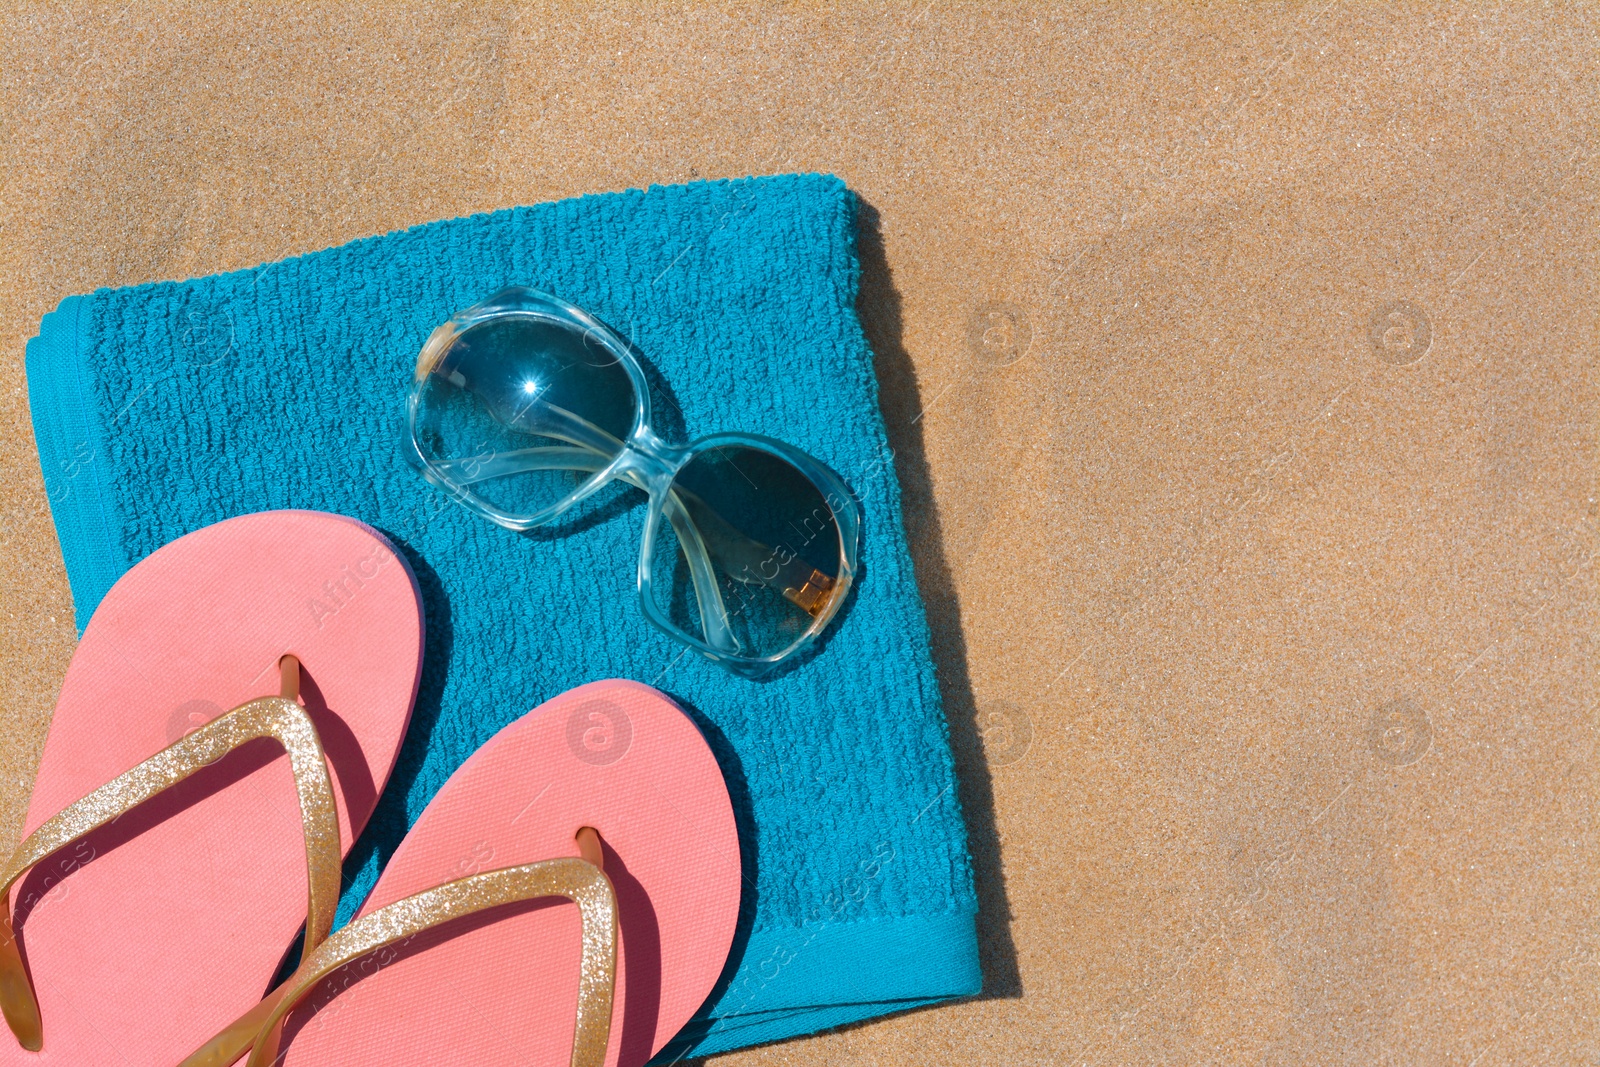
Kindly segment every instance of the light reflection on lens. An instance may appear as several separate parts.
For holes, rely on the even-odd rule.
[[[593,330],[577,323],[535,314],[507,314],[469,326],[450,342],[419,387],[413,433],[420,455],[432,471],[458,491],[512,517],[536,516],[573,493],[618,455],[638,413],[633,380],[613,353],[603,360],[595,354],[604,347]]]

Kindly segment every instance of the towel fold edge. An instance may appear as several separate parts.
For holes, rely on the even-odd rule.
[[[80,637],[99,601],[131,563],[120,556],[107,509],[112,507],[104,432],[95,408],[93,390],[82,376],[93,372],[80,347],[90,337],[87,327],[95,309],[95,294],[68,296],[41,320],[39,334],[26,343],[25,370],[30,414],[50,512],[59,541],[73,599],[75,627]]]
[[[744,978],[729,986],[668,1046],[682,1055],[703,1055],[760,1042],[774,1041],[918,1006],[980,993],[982,988],[975,911],[953,911],[942,914],[910,916],[766,929],[754,932],[737,965]],[[827,987],[832,995],[827,1003],[816,1003],[815,990]]]
[[[978,915],[966,909],[932,915],[914,915],[754,930],[737,966],[742,977],[718,994],[702,1015],[702,1021],[725,1026],[730,1019],[856,1005],[886,1005],[874,1015],[899,1010],[892,1003],[968,997],[982,991],[982,971],[978,958]],[[827,1004],[816,1001],[817,989],[829,989]]]

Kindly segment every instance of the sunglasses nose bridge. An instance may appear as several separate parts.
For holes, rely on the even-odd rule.
[[[684,455],[680,450],[673,448],[645,429],[634,435],[626,444],[614,467],[614,474],[642,487],[648,487],[668,482],[682,464]]]

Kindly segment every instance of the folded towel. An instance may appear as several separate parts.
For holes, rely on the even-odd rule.
[[[310,508],[352,515],[383,531],[407,553],[424,591],[429,641],[416,715],[389,789],[349,862],[341,922],[363,898],[398,840],[454,768],[499,728],[555,694],[599,677],[629,677],[666,690],[698,717],[724,767],[740,824],[746,871],[740,929],[723,983],[669,1053],[698,1055],[786,1037],[978,991],[974,890],[922,605],[915,587],[869,348],[856,318],[855,197],[836,177],[808,175],[703,183],[595,196],[444,221],[234,273],[71,296],[45,318],[26,355],[35,437],[81,629],[110,585],[136,561],[175,537],[230,516],[272,508]],[[838,471],[861,499],[865,516],[858,592],[819,655],[772,681],[746,681],[671,642],[644,621],[632,593],[644,508],[556,535],[516,535],[449,503],[405,464],[400,446],[403,406],[417,354],[430,331],[451,314],[508,284],[528,284],[584,307],[632,338],[675,395],[662,408],[692,436],[737,429],[792,441]]]

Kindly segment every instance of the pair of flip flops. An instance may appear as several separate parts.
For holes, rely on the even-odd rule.
[[[663,1047],[709,995],[728,957],[742,880],[735,822],[722,774],[697,727],[668,697],[633,681],[599,681],[557,696],[503,729],[463,763],[417,819],[354,920],[330,935],[342,860],[376,806],[406,733],[420,674],[424,626],[414,575],[382,535],[349,518],[298,510],[237,517],[180,538],[139,563],[105,596],[73,657],[41,757],[23,839],[0,874],[10,893],[0,927],[0,1000],[11,1034],[0,1033],[0,1067],[29,1064],[341,1065],[562,1063],[638,1067]],[[268,988],[302,930],[304,954],[288,980]]]

